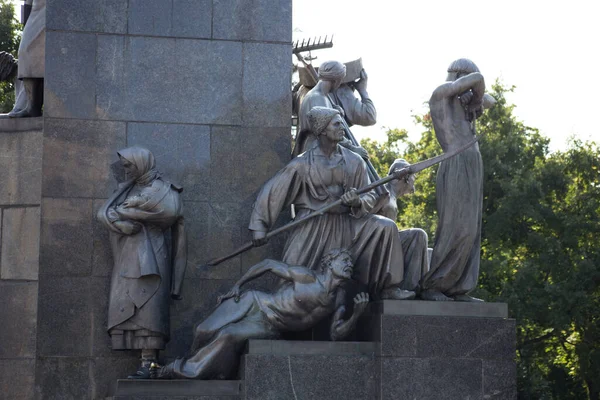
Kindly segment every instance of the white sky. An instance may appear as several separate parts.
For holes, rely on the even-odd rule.
[[[507,99],[516,105],[515,114],[528,125],[537,128],[552,140],[551,149],[565,148],[568,137],[574,135],[582,139],[600,139],[600,130],[592,123],[600,114],[600,80],[597,76],[600,72],[600,2],[593,0],[548,1],[532,0],[477,1],[423,0],[293,0],[294,39],[334,34],[334,48],[313,52],[317,57],[316,64],[332,58],[344,62],[361,57],[369,76],[369,92],[378,109],[378,124],[372,127],[352,129],[358,138],[369,136],[382,140],[385,127],[408,129],[413,139],[418,137],[421,129],[413,124],[412,114],[426,112],[425,104],[434,88],[445,79],[447,65],[456,58],[465,57],[472,59],[484,74],[488,87],[499,77],[506,85],[516,85],[516,92]],[[19,20],[21,1],[13,0]]]
[[[346,62],[361,57],[369,76],[369,93],[378,110],[378,124],[372,128],[352,128],[359,138],[367,135],[379,139],[384,138],[383,127],[407,128],[413,139],[419,137],[420,129],[414,125],[411,115],[428,110],[423,103],[427,101],[435,87],[444,81],[447,67],[454,59],[465,57],[472,59],[483,73],[488,87],[499,77],[506,85],[516,85],[516,92],[507,99],[516,105],[515,114],[528,125],[540,129],[541,133],[551,138],[551,149],[565,148],[568,136],[575,135],[583,139],[600,139],[600,133],[592,121],[598,117],[600,85],[597,76],[600,72],[600,2],[577,0],[564,1],[510,0],[499,1],[473,0],[450,1],[438,0],[293,0],[294,39],[334,34],[334,48],[313,52],[318,58],[315,65],[330,59]]]

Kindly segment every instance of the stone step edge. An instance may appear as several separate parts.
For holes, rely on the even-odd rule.
[[[253,340],[248,341],[245,351],[245,355],[267,355],[282,356],[301,355],[352,356],[372,356],[378,354],[379,344],[375,342],[316,341],[276,340]]]
[[[117,398],[125,396],[210,396],[240,396],[242,393],[242,381],[238,380],[151,380],[119,379],[117,382],[117,388],[114,397]]]

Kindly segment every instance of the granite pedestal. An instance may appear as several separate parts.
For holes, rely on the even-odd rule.
[[[507,304],[412,301],[384,301],[372,304],[370,312],[363,320],[357,337],[377,343],[379,379],[381,399],[458,399],[516,399],[516,365],[515,360],[516,342],[515,319],[508,319]]]
[[[250,340],[248,344],[247,352],[243,357],[240,376],[244,383],[244,400],[260,400],[309,399],[313,400],[330,399],[378,399],[378,390],[379,382],[377,370],[378,359],[377,354],[377,344],[370,342],[339,342]]]
[[[355,337],[358,341],[346,342],[287,340],[250,340],[242,357],[238,381],[119,381],[114,400],[155,399],[167,400],[178,399],[311,400],[365,399],[370,400],[407,399],[427,400],[431,399],[458,400],[498,399],[516,400],[515,321],[508,318],[507,304],[491,303],[444,303],[420,301],[383,301],[370,304],[370,309],[360,321]]]
[[[372,304],[368,313],[360,320],[356,335],[358,342],[280,341],[250,341],[243,362],[240,378],[244,381],[244,399],[308,399],[312,400],[331,399],[442,399],[446,400],[461,399],[516,399],[515,321],[508,318],[507,304],[493,303],[444,303],[420,301],[385,301]]]

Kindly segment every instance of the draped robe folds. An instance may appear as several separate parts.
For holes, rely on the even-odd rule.
[[[336,248],[348,248],[352,254],[355,264],[354,278],[368,289],[372,296],[377,297],[382,289],[401,286],[403,277],[402,247],[395,223],[389,219],[376,215],[369,214],[368,210],[376,198],[372,191],[362,195],[363,204],[356,208],[340,206],[307,221],[293,229],[288,238],[283,251],[283,262],[292,265],[302,265],[314,270],[318,268],[321,258],[328,250]],[[352,188],[361,188],[369,184],[365,163],[360,157],[351,151],[338,145],[337,149],[342,153],[342,161],[331,170],[337,170],[335,181],[326,188],[322,183],[321,177],[327,168],[315,160],[315,147],[295,158],[263,186],[254,205],[249,230],[266,232],[271,229],[284,207],[294,204],[297,218],[301,218],[314,211],[338,199],[330,194],[334,185],[341,195]]]
[[[141,230],[137,233],[130,235],[123,234],[115,227],[105,211],[101,210],[100,219],[109,229],[114,261],[111,283],[108,316],[108,330],[111,335],[113,349],[162,349],[169,337],[169,295],[179,295],[186,267],[186,243],[180,195],[180,188],[158,178],[145,185],[125,184],[108,200],[103,209],[107,211],[110,207],[119,215],[119,221],[142,224]],[[146,201],[142,204],[128,208],[121,204],[133,196],[142,196]],[[171,228],[172,247],[166,241],[166,233]]]
[[[480,258],[481,231],[483,193],[483,165],[478,145],[474,146],[441,163],[436,177],[436,196],[438,215],[438,224],[432,256],[430,270],[422,282],[422,289],[438,291],[448,296],[453,296],[467,293],[475,288],[479,272]]]
[[[29,78],[44,78],[45,64],[46,9],[46,0],[28,0],[25,4],[31,4],[32,8],[31,13],[24,28],[18,52],[18,79]]]
[[[428,235],[424,230],[417,228],[410,228],[397,231],[402,244],[403,252],[404,277],[402,287],[404,289],[414,291],[418,291],[421,280],[429,270],[428,255]],[[370,212],[394,220],[397,218],[398,210],[395,197],[390,196],[390,192],[386,192],[379,197]]]

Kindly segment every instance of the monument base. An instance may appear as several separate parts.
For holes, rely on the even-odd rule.
[[[378,343],[378,364],[381,399],[507,399],[516,399],[516,331],[514,319],[508,319],[508,309],[505,303],[474,303],[418,301],[383,301],[372,303],[370,311],[359,324],[358,338],[368,340]]]
[[[507,304],[491,303],[444,303],[421,301],[383,301],[373,303],[369,311],[359,322],[354,342],[301,341],[297,340],[250,340],[242,358],[238,381],[119,381],[115,400],[159,399],[211,399],[270,400],[293,399],[327,400],[350,399],[386,400],[391,399],[429,399],[462,400],[491,399],[516,400],[515,320],[508,318]]]
[[[347,342],[250,340],[247,347],[247,353],[243,356],[240,377],[244,382],[244,400],[318,399],[378,399],[379,375],[377,371],[377,344],[370,342]]]

